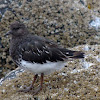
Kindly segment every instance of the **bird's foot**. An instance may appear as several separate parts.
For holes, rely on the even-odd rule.
[[[33,95],[35,95],[40,91],[42,90],[42,87],[40,86],[34,90],[31,86],[30,87],[23,89],[22,89],[17,92],[23,92],[27,93],[28,92]]]
[[[42,87],[40,86],[36,89],[31,91],[31,94],[34,95],[38,94],[38,91],[39,93],[42,89]]]
[[[24,93],[32,91],[33,87],[31,85],[30,87],[26,87],[28,88],[18,90],[18,92],[26,92]]]
[[[28,92],[32,94],[33,95],[37,94],[38,92],[42,90],[43,84],[43,76],[44,74],[42,72],[41,77],[41,82],[40,86],[36,89],[34,91],[33,87],[34,83],[35,82],[37,78],[37,74],[36,74],[32,83],[31,86],[25,89],[22,89],[18,91],[21,92]]]

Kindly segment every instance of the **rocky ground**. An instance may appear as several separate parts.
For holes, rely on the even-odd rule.
[[[43,85],[44,89],[38,94],[34,96],[32,94],[28,93],[21,93],[17,91],[25,86],[29,86],[31,83],[33,78],[33,74],[29,72],[24,71],[19,73],[16,70],[15,73],[17,73],[15,77],[13,76],[12,75],[13,72],[12,72],[8,75],[5,77],[10,76],[4,80],[3,81],[1,86],[0,87],[0,96],[2,99],[3,100],[100,100],[100,45],[94,45],[92,46],[88,45],[84,45],[82,46],[78,46],[71,49],[74,50],[80,50],[85,52],[85,59],[83,60],[78,60],[68,61],[67,65],[62,70],[51,74],[44,77],[44,83]],[[40,83],[39,78],[35,84],[35,86],[36,88],[39,84]]]
[[[3,82],[3,83],[0,87],[0,100],[37,100],[38,98],[41,100],[53,100],[57,99],[60,100],[68,99],[73,100],[73,99],[80,100],[100,100],[100,89],[99,85],[100,81],[99,77],[100,58],[100,10],[99,8],[100,4],[99,0],[0,0],[0,79],[4,76],[9,72],[17,67],[12,61],[9,55],[9,41],[10,37],[4,37],[4,35],[9,29],[9,25],[13,22],[17,20],[23,22],[28,28],[31,33],[46,37],[46,38],[51,39],[63,45],[67,48],[84,51],[86,54],[85,60],[83,63],[81,60],[69,61],[65,68],[60,71],[61,72],[56,72],[48,76],[45,76],[44,80],[44,88],[38,95],[34,96],[30,94],[26,93],[18,93],[17,90],[25,85],[29,85],[31,80],[32,80],[33,74],[19,70],[19,71],[24,73],[17,74],[16,76],[16,71],[12,74],[7,75],[4,79],[1,79],[0,84]],[[39,83],[38,80],[36,84],[36,87]],[[80,45],[82,46],[77,46]]]
[[[45,36],[45,37],[53,40],[63,45],[68,48],[69,47],[73,47],[78,45],[87,44],[95,45],[96,44],[100,44],[100,27],[99,29],[100,23],[99,25],[100,21],[100,11],[99,7],[100,3],[99,0],[96,0],[96,2],[91,0],[58,0],[0,0],[0,46],[0,78],[7,74],[10,71],[16,68],[15,64],[12,61],[9,55],[9,41],[10,37],[4,37],[4,35],[9,29],[9,25],[13,22],[17,20],[23,22],[28,28],[32,34],[36,34],[41,36]]]

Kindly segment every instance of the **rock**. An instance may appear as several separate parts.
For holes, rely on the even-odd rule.
[[[100,30],[99,26],[96,30],[96,28],[91,26],[91,22],[95,22],[96,18],[100,16],[99,12],[100,12],[99,6],[100,4],[99,0],[96,0],[96,2],[89,0],[53,0],[55,1],[47,0],[1,0],[0,3],[0,12],[1,10],[0,19],[1,19],[0,24],[0,38],[1,36],[0,45],[0,66],[1,72],[3,76],[7,74],[7,72],[12,70],[16,68],[17,67],[12,61],[9,55],[9,41],[10,37],[4,37],[4,34],[9,30],[9,26],[12,22],[20,19],[20,21],[24,23],[29,29],[30,32],[32,32],[32,34],[36,34],[41,36],[45,36],[46,38],[51,39],[65,46],[66,47],[73,47],[79,45],[85,44],[89,44],[93,45],[100,44]],[[16,17],[15,15],[16,13]],[[3,45],[3,49],[2,47]]]
[[[33,100],[37,99],[44,100],[48,99],[53,100],[58,99],[66,100],[70,99],[71,100],[82,100],[86,99],[89,100],[92,98],[95,100],[99,100],[100,98],[100,72],[100,45],[92,45],[94,46],[88,45],[83,45],[81,46],[77,46],[73,48],[70,49],[75,50],[80,50],[85,52],[85,59],[83,60],[78,60],[68,61],[67,65],[66,66],[68,67],[66,67],[61,70],[57,72],[52,73],[51,75],[47,75],[44,77],[44,81],[43,90],[36,95],[34,97],[32,94],[26,93],[21,93],[17,92],[19,89],[25,87],[23,86],[28,86],[30,85],[33,78],[33,74],[27,71],[28,72],[18,69],[17,69],[9,74],[4,78],[5,80],[2,79],[2,84],[0,87],[0,96],[2,100],[24,100],[28,99]],[[35,87],[37,87],[39,83],[39,81],[38,81],[35,83]],[[87,47],[88,49],[88,50],[86,49]],[[96,53],[97,52],[99,53]]]

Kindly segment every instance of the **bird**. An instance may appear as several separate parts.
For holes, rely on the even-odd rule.
[[[21,68],[31,72],[34,74],[34,78],[30,87],[24,89],[18,90],[21,92],[28,92],[32,91],[33,95],[37,94],[38,92],[42,90],[43,86],[43,81],[44,75],[47,75],[52,73],[57,70],[59,70],[64,67],[69,59],[80,59],[84,58],[84,53],[81,51],[73,51],[63,47],[64,46],[60,45],[57,43],[44,37],[31,34],[28,29],[24,24],[24,23],[17,21],[14,22],[10,24],[10,28],[6,35],[10,35],[11,37],[10,42],[9,53],[14,63]],[[40,86],[36,89],[34,89],[34,84],[38,76],[39,74],[41,77],[41,81]]]

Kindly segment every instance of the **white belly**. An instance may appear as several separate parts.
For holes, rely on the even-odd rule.
[[[20,64],[20,68],[21,67],[24,69],[26,69],[36,74],[41,74],[42,73],[47,74],[51,74],[49,73],[56,71],[54,70],[59,70],[60,69],[66,65],[66,63],[61,61],[57,62],[53,62],[47,61],[47,63],[40,64],[38,63],[31,63],[27,61],[23,60],[22,60]]]

